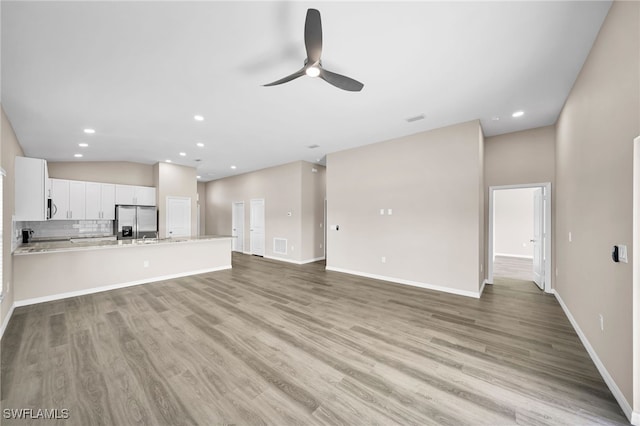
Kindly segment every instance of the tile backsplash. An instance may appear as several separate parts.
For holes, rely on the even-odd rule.
[[[25,222],[16,222],[16,228],[19,232],[21,240],[21,232],[23,228],[30,228],[34,231],[33,238],[47,238],[60,237],[64,238],[68,237],[72,238],[85,237],[97,237],[110,236],[114,235],[114,222],[110,220],[53,220],[49,221]]]

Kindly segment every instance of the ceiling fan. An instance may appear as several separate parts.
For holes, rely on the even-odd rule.
[[[304,75],[312,77],[319,77],[329,83],[341,89],[349,91],[361,91],[364,85],[356,80],[350,78],[327,70],[322,67],[321,59],[322,47],[322,30],[320,12],[315,9],[308,9],[306,17],[304,34],[307,57],[304,62],[304,66],[296,72],[288,76],[263,86],[273,86],[282,84],[288,82]]]

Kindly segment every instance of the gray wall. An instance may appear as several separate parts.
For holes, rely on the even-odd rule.
[[[327,155],[328,238],[327,268],[435,287],[451,292],[469,295],[477,294],[484,277],[480,270],[484,247],[483,212],[483,179],[482,136],[478,120]],[[334,225],[339,225],[338,232],[330,228]],[[380,216],[380,209],[385,209],[385,214]],[[392,209],[392,216],[388,215],[388,209]]]
[[[615,1],[566,102],[557,124],[556,163],[557,194],[556,213],[557,278],[555,288],[607,370],[630,404],[632,400],[632,264],[613,263],[610,256],[612,244],[626,244],[632,251],[632,193],[633,139],[640,134],[640,3]],[[604,332],[599,329],[599,314],[604,315]],[[568,233],[572,233],[572,243],[568,239]]]

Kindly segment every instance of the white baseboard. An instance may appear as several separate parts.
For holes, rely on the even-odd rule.
[[[311,263],[325,259],[325,256],[312,259],[309,259],[301,261],[296,260],[277,257],[273,256],[269,256],[265,255],[264,258],[272,260],[280,261],[300,265]]]
[[[519,258],[523,259],[532,260],[534,256],[530,255],[508,254],[509,253],[495,253],[494,256],[494,261],[496,256],[506,257],[515,258]]]
[[[8,325],[9,321],[11,318],[13,314],[14,310],[16,306],[15,301],[11,306],[7,315],[6,315],[4,320],[0,328],[0,340],[1,340]]]
[[[454,294],[474,298],[480,298],[480,292],[476,292],[456,289],[452,288],[414,281],[379,275],[339,268],[327,266],[325,270],[344,273],[380,280],[417,287]]]
[[[179,278],[187,276],[212,272],[223,270],[231,269],[232,265],[227,265],[220,267],[210,268],[182,273],[161,276],[134,281],[110,285],[56,294],[48,296],[20,300],[14,301],[14,305],[17,307],[30,305],[57,300],[73,297],[86,295],[117,289],[166,280]]]
[[[640,425],[640,419],[637,412],[633,413],[630,403],[627,401],[622,392],[613,379],[600,359],[597,354],[566,305],[557,291],[553,290],[552,291],[579,337],[584,346],[601,375],[628,419],[635,425]],[[635,416],[635,424],[632,416],[632,412]]]
[[[631,424],[635,426],[640,426],[640,412],[637,411],[633,411],[631,418]]]

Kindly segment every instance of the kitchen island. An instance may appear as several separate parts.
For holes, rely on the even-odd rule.
[[[231,248],[232,236],[202,236],[200,237],[133,240],[44,242],[25,244],[17,248],[13,254],[15,305],[20,306],[141,284],[231,268]]]

